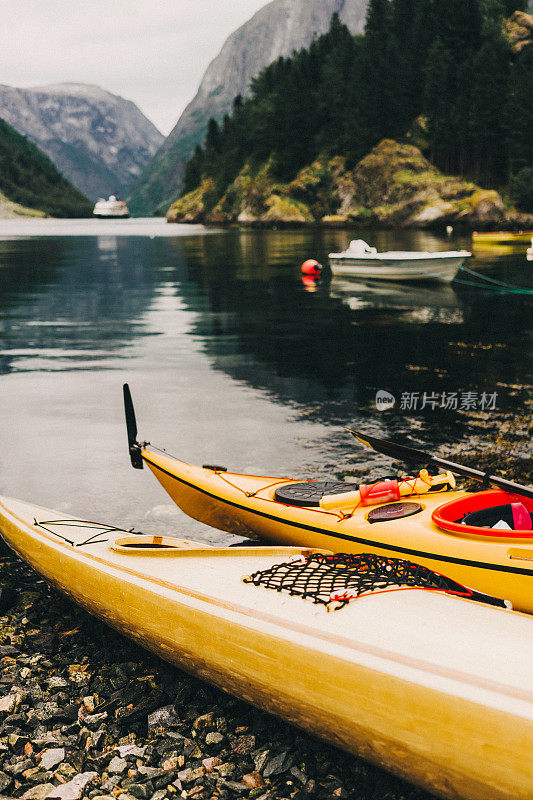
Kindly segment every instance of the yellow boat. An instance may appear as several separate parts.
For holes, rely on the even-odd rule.
[[[439,797],[457,800],[529,800],[533,795],[533,692],[531,688],[533,656],[532,621],[524,614],[423,589],[381,591],[349,602],[334,613],[306,598],[264,588],[264,575],[291,569],[301,570],[320,559],[327,564],[330,556],[292,547],[209,548],[190,541],[123,531],[113,526],[91,523],[17,500],[0,498],[0,529],[5,542],[45,578],[93,614],[171,662],[252,703],[429,790]]]
[[[213,465],[200,467],[189,464],[146,445],[139,452],[140,462],[147,465],[175,503],[188,515],[215,528],[245,536],[257,537],[274,542],[354,553],[369,552],[394,557],[413,559],[427,567],[483,592],[505,598],[517,609],[533,614],[533,531],[496,531],[457,524],[452,521],[481,507],[524,501],[533,512],[533,501],[496,490],[471,494],[464,491],[435,491],[419,494],[422,485],[413,478],[411,495],[403,497],[402,504],[394,500],[369,507],[359,505],[339,494],[336,507],[291,505],[278,499],[279,490],[294,484],[305,490],[305,484],[294,479],[231,473]]]
[[[474,231],[472,235],[473,244],[478,245],[508,245],[506,246],[527,244],[533,236],[533,231],[518,231],[514,232],[510,231],[482,232],[478,232]]]

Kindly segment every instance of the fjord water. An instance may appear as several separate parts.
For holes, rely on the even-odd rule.
[[[276,475],[335,478],[345,469],[381,467],[386,473],[387,460],[360,448],[342,426],[351,425],[385,437],[407,435],[428,447],[459,442],[473,435],[483,447],[483,429],[479,422],[480,397],[496,394],[494,416],[519,412],[521,387],[529,383],[532,296],[502,293],[466,285],[476,279],[464,274],[455,285],[370,285],[344,279],[321,281],[316,287],[303,284],[299,266],[309,256],[326,263],[328,251],[341,251],[355,235],[381,249],[470,249],[470,237],[445,238],[422,232],[393,232],[208,230],[153,221],[69,222],[0,223],[0,399],[1,429],[0,492],[88,518],[148,530],[226,542],[230,539],[190,520],[176,510],[149,473],[130,469],[122,408],[122,383],[131,383],[140,436],[193,463],[218,463],[237,471]],[[531,269],[522,250],[479,252],[467,265],[482,275],[531,288]],[[469,395],[475,407],[461,411],[441,408],[442,392]],[[395,407],[378,413],[374,399],[380,389],[396,397]]]

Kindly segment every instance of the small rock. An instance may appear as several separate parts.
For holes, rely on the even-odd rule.
[[[254,749],[255,745],[255,736],[251,735],[245,735],[237,737],[231,737],[230,742],[232,751],[237,754],[242,755],[247,755],[250,751]]]
[[[222,760],[218,757],[210,757],[205,759],[201,762],[207,772],[211,772],[218,766],[222,764]]]
[[[215,720],[215,714],[212,712],[203,715],[195,719],[192,726],[193,730],[200,732],[209,729],[214,728],[216,723]]]
[[[207,745],[219,744],[223,741],[224,737],[219,731],[208,732],[205,738],[205,741]]]
[[[204,776],[206,771],[203,766],[196,769],[187,769],[183,770],[178,773],[178,779],[183,783],[188,783],[193,781],[199,778]]]
[[[85,716],[83,720],[83,724],[90,728],[96,729],[100,723],[104,721],[108,716],[107,712],[101,712],[103,713],[91,714]]]
[[[292,757],[285,751],[270,760],[266,765],[263,771],[263,776],[268,777],[272,775],[276,775],[281,774],[289,769],[292,765]]]
[[[225,762],[227,763],[223,763],[216,767],[217,770],[222,777],[226,777],[230,775],[234,772],[236,768],[234,764],[230,762]]]
[[[150,800],[162,800],[164,799],[166,795],[166,791],[163,789],[158,789],[152,796]]]
[[[65,757],[65,748],[52,748],[44,751],[41,756],[40,762],[40,766],[45,769],[50,769],[63,761]]]
[[[259,753],[254,756],[254,760],[255,770],[258,772],[262,772],[262,771],[269,759],[271,751],[267,749]]]
[[[149,784],[134,783],[127,786],[128,793],[134,797],[140,800],[148,800],[151,796],[153,792],[153,786]]]
[[[121,779],[119,775],[114,775],[102,784],[102,787],[105,791],[110,792],[119,784]]]
[[[51,676],[47,682],[49,689],[53,689],[66,688],[69,686],[69,682],[65,679],[59,676]]]
[[[146,746],[140,747],[134,744],[129,744],[125,745],[122,745],[114,749],[119,753],[120,758],[127,758],[128,756],[132,756],[136,758],[142,758],[146,750]]]
[[[64,779],[61,782],[65,782],[70,780],[76,775],[78,771],[70,764],[66,762],[62,762],[56,771],[56,777]]]
[[[52,798],[57,798],[60,800],[78,800],[81,796],[86,786],[98,776],[97,772],[91,771],[78,774],[70,781],[60,786],[54,787],[53,791],[46,796]]]
[[[0,794],[3,793],[6,788],[11,784],[12,780],[12,778],[3,772],[0,772]]]
[[[32,787],[22,795],[22,800],[44,800],[50,793],[50,792],[56,788],[52,783],[44,783]]]
[[[333,791],[333,797],[346,798],[349,796],[343,787],[339,787]]]
[[[149,731],[155,728],[160,728],[175,727],[180,724],[180,719],[176,713],[173,704],[160,708],[148,715],[148,727]]]
[[[9,746],[14,753],[22,753],[29,739],[25,736],[19,736],[18,733],[10,733],[7,739]]]
[[[257,772],[252,772],[242,776],[242,782],[251,788],[256,788],[264,785],[265,783],[261,775]]]
[[[16,708],[17,704],[17,694],[9,694],[0,698],[0,712],[10,714],[14,712]]]
[[[220,784],[224,787],[230,789],[239,793],[241,793],[245,791],[250,788],[246,784],[233,781],[220,780]]]
[[[128,766],[126,759],[114,756],[108,766],[107,770],[109,774],[122,774],[127,770]]]
[[[167,770],[171,770],[176,769],[178,766],[182,766],[179,761],[181,760],[179,756],[172,756],[165,759],[161,762],[161,769],[166,771]]]

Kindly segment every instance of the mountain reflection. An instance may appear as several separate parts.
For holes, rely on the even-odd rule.
[[[78,239],[72,238],[21,239],[0,241],[0,311],[2,322],[0,333],[0,372],[29,369],[79,368],[96,367],[107,355],[144,334],[142,316],[154,293],[155,286],[148,267],[154,244],[147,240],[110,237],[87,237]]]

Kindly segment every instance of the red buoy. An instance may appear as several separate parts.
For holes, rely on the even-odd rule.
[[[316,276],[321,274],[322,268],[319,262],[314,259],[308,259],[301,265],[301,270],[304,275],[312,275]]]

